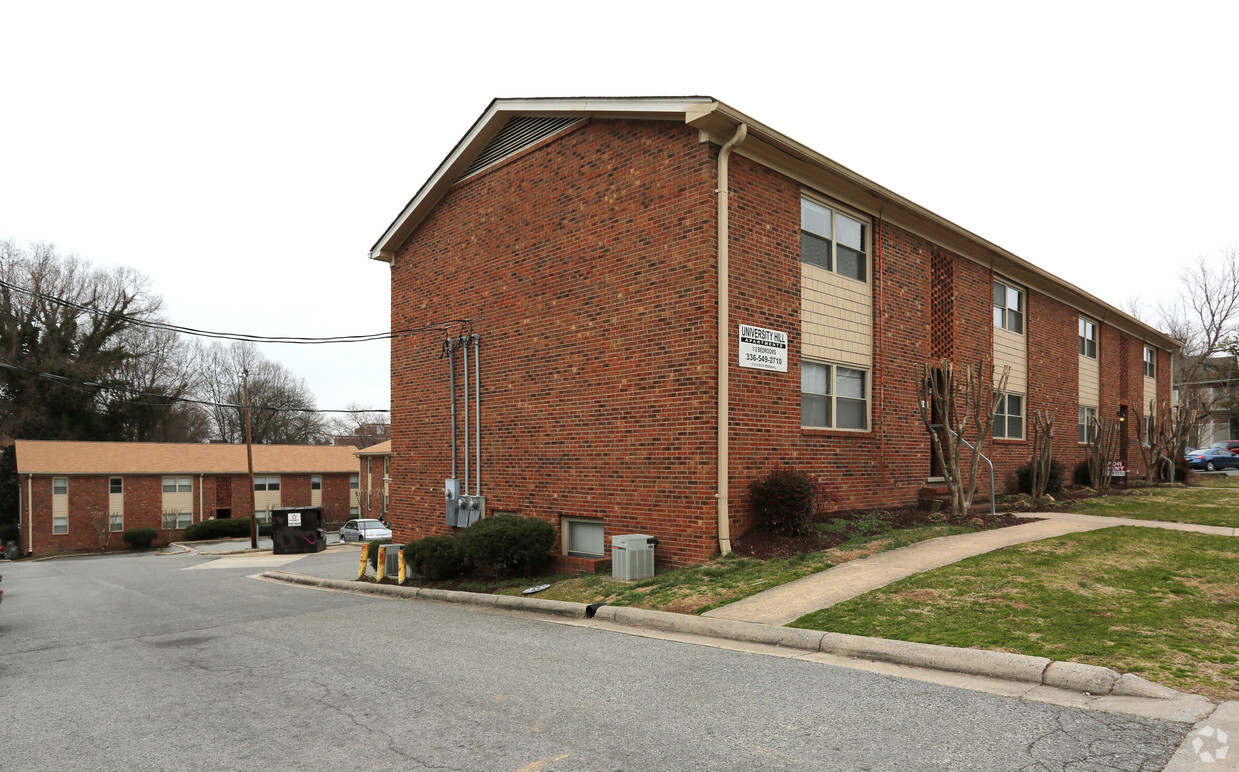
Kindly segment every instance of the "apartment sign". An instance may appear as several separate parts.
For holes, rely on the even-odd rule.
[[[787,332],[766,329],[749,325],[740,324],[739,329],[739,363],[741,367],[787,372],[788,368],[787,356],[788,348]]]

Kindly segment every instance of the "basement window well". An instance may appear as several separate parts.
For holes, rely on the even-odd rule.
[[[562,530],[564,542],[564,554],[576,557],[605,557],[604,527],[602,519],[564,517],[562,521]]]

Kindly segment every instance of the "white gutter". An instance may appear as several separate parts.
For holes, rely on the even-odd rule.
[[[731,554],[728,502],[729,492],[729,359],[730,326],[729,313],[729,193],[728,160],[734,148],[745,140],[748,125],[739,123],[735,135],[721,148],[718,159],[717,215],[718,289],[718,414],[717,485],[716,490],[718,521],[718,536],[720,555]]]

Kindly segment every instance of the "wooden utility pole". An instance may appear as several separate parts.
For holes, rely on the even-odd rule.
[[[256,498],[254,492],[254,479],[249,401],[248,396],[248,371],[246,367],[243,371],[243,406],[244,416],[250,503],[251,501],[251,549],[257,549],[257,519]]]

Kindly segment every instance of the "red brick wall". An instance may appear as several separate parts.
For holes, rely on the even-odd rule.
[[[69,529],[67,534],[52,534],[52,476],[37,475],[33,478],[34,550],[36,554],[66,551],[97,550],[100,542],[91,522],[90,512],[96,509],[108,511],[110,476],[68,476]],[[124,475],[123,530],[148,526],[161,532],[156,544],[166,543],[165,533],[162,529],[163,496],[161,475]],[[323,504],[329,517],[333,507],[346,515],[348,508],[348,473],[323,474]],[[310,474],[281,474],[281,505],[286,506],[308,506],[310,502]],[[193,482],[193,522],[201,522],[205,509],[207,519],[215,516],[216,476],[207,476],[205,490],[200,475],[191,475]],[[247,494],[249,488],[248,475],[232,475],[225,478],[232,489],[233,517],[249,517],[252,513],[252,497]],[[21,545],[23,550],[29,549],[29,533],[24,530],[29,522],[27,490],[30,486],[28,476],[20,476],[23,535]],[[119,531],[109,536],[108,549],[127,549]],[[171,532],[171,539],[176,540],[182,532],[178,529]]]
[[[392,272],[393,329],[470,316],[481,339],[483,445],[482,484],[488,508],[544,518],[558,527],[562,516],[605,517],[607,536],[647,531],[660,537],[660,557],[678,562],[699,561],[714,553],[714,387],[715,315],[713,151],[689,128],[669,122],[596,121],[453,188],[396,256]],[[393,524],[398,541],[446,531],[442,486],[450,473],[447,362],[439,357],[442,336],[428,335],[393,340]]]
[[[701,144],[695,132],[669,122],[595,121],[453,187],[397,253],[391,269],[393,330],[469,317],[482,342],[482,488],[488,508],[544,518],[558,527],[562,516],[602,517],[607,535],[644,531],[660,538],[659,561],[684,565],[717,553],[715,489],[716,347],[715,147]],[[917,414],[918,367],[932,357],[930,274],[933,252],[950,262],[952,326],[952,356],[958,366],[992,358],[992,272],[885,221],[873,219],[874,367],[871,373],[871,430],[863,433],[800,429],[799,183],[735,154],[731,166],[730,481],[728,499],[733,537],[752,525],[746,486],[776,464],[790,463],[820,478],[839,508],[912,504],[930,472],[930,442]],[[393,526],[399,541],[447,531],[441,486],[450,473],[447,360],[441,357],[442,334],[393,340]],[[1054,454],[1069,470],[1083,453],[1076,441],[1077,375],[1076,310],[1030,290],[1027,317],[1029,388],[1025,410],[1057,410]],[[1110,415],[1140,387],[1138,343],[1105,326],[1102,333],[1103,415]],[[742,323],[789,332],[789,373],[739,368],[735,328]],[[1000,492],[1014,487],[1014,469],[1028,459],[1031,443],[1022,439],[990,445]],[[463,436],[459,435],[457,477],[464,477]]]

